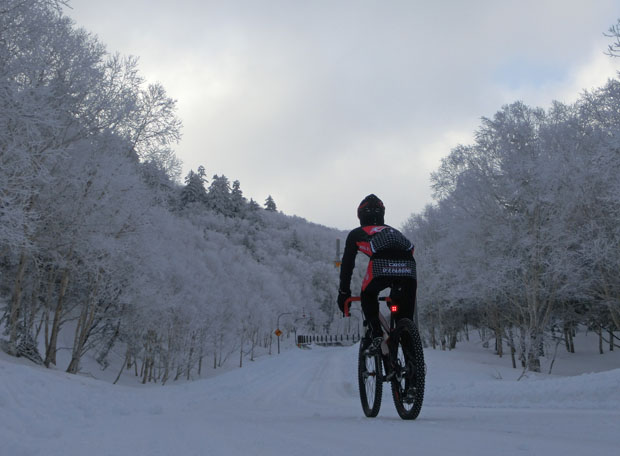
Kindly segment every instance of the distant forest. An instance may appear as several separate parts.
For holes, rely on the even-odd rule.
[[[57,365],[59,349],[72,354],[61,368],[76,374],[86,353],[104,368],[113,363],[146,383],[201,376],[206,366],[217,369],[232,361],[240,366],[258,352],[271,354],[277,322],[286,335],[300,327],[320,334],[344,327],[335,306],[338,272],[334,267],[335,243],[344,233],[280,213],[272,196],[259,203],[244,195],[240,182],[200,167],[184,177],[173,149],[183,129],[174,102],[160,84],[150,84],[141,77],[136,58],[109,53],[101,42],[62,14],[62,0],[4,0],[0,1],[0,346],[6,352],[48,366]],[[560,346],[575,352],[574,333],[584,329],[598,333],[601,352],[617,348],[620,314],[620,80],[614,79],[601,88],[583,93],[575,104],[555,103],[547,110],[517,102],[501,108],[493,117],[483,119],[472,144],[455,147],[432,176],[434,203],[410,218],[402,229],[417,247],[419,324],[427,346],[450,349],[475,330],[500,356],[511,355],[514,367],[539,371],[541,356],[551,356]],[[608,53],[619,55],[618,24],[609,31],[614,41]],[[364,267],[360,263],[354,283],[358,287]]]

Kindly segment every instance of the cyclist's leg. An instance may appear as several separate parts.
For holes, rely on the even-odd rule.
[[[366,284],[366,285],[361,292],[361,303],[365,318],[369,325],[372,331],[373,338],[378,337],[382,337],[382,332],[379,317],[379,305],[378,298],[379,292],[390,286],[389,280],[380,277],[376,277]]]
[[[404,277],[400,278],[394,278],[390,293],[390,296],[398,307],[398,310],[394,316],[397,323],[402,318],[408,318],[414,321],[414,315],[416,299],[417,283],[417,279],[410,277]]]

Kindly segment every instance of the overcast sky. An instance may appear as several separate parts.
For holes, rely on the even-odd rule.
[[[386,204],[386,222],[397,227],[432,201],[429,176],[454,146],[469,143],[483,116],[491,116],[504,104],[519,100],[534,106],[548,107],[552,100],[573,101],[583,89],[600,86],[620,68],[620,62],[603,55],[610,40],[602,35],[620,16],[619,0],[515,0],[305,1],[105,0],[71,0],[72,10],[66,11],[79,25],[98,35],[109,51],[139,56],[142,74],[151,82],[160,81],[177,103],[184,126],[182,141],[175,150],[184,164],[184,174],[202,164],[209,175],[224,174],[232,181],[238,178],[245,195],[262,203],[270,193],[281,211],[328,226],[349,229],[358,224],[355,210],[361,198],[375,192]]]

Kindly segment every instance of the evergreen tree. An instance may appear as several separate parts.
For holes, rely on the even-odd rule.
[[[195,173],[192,169],[185,178],[185,186],[181,192],[181,202],[183,206],[187,205],[189,203],[196,203],[194,202],[203,203],[207,201],[207,194],[204,185],[206,183],[204,167],[200,166]]]
[[[276,204],[273,199],[271,195],[269,195],[266,200],[265,203],[265,209],[272,212],[276,212],[277,210]]]
[[[259,208],[260,210],[260,205],[254,200],[251,198],[248,204],[248,209],[253,212],[258,210]]]
[[[231,194],[232,209],[234,214],[237,215],[242,216],[245,211],[247,205],[247,201],[243,195],[243,193],[240,187],[240,183],[237,179],[233,183]]]
[[[224,215],[231,216],[233,215],[233,208],[231,191],[228,179],[225,175],[219,176],[214,174],[208,193],[208,204],[210,208]]]

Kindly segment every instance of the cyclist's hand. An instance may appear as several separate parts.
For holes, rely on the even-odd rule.
[[[349,291],[339,291],[337,300],[338,306],[340,310],[343,314],[343,316],[345,316],[344,311],[344,306],[347,299],[351,296],[351,292]]]

